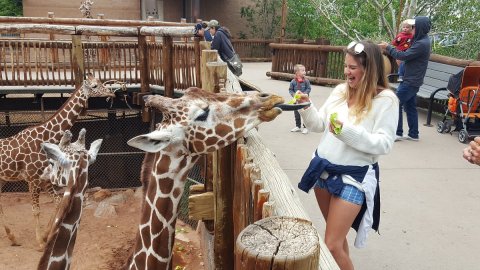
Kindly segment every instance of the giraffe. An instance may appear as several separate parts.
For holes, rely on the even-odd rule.
[[[82,86],[76,89],[69,98],[53,116],[43,123],[26,129],[11,137],[0,139],[0,193],[2,185],[7,181],[18,181],[25,180],[28,184],[32,202],[32,210],[35,222],[35,227],[36,239],[39,245],[40,251],[44,246],[46,234],[42,233],[39,218],[40,214],[39,195],[43,184],[40,178],[44,168],[48,165],[46,156],[41,150],[41,142],[58,143],[62,136],[63,132],[71,128],[86,105],[89,97],[104,97],[111,98],[115,97],[115,93],[110,90],[102,84],[99,80],[88,74]],[[0,225],[3,226],[12,245],[19,245],[19,244],[6,222],[1,203],[0,205]],[[51,185],[47,184],[46,186],[51,190]],[[51,225],[52,219],[48,226]]]
[[[59,145],[48,143],[42,143],[41,146],[49,159],[54,161],[44,171],[42,178],[50,181],[54,186],[61,187],[65,187],[65,191],[56,214],[54,223],[50,230],[45,249],[38,265],[38,270],[66,270],[70,268],[73,250],[80,221],[84,199],[84,195],[88,185],[88,168],[96,159],[97,154],[102,143],[102,138],[91,143],[90,150],[85,149],[85,138],[86,130],[82,128],[76,142],[71,143],[72,135],[69,130],[66,131]]]
[[[283,97],[261,93],[254,95],[231,94],[225,92],[216,94],[197,88],[188,88],[180,99],[173,99],[160,96],[145,96],[145,105],[160,110],[163,116],[162,122],[158,124],[153,132],[135,137],[128,141],[129,145],[147,152],[143,165],[148,169],[142,168],[142,177],[146,176],[149,169],[148,178],[142,180],[146,185],[142,210],[135,243],[132,254],[123,269],[171,269],[172,250],[174,242],[175,226],[177,215],[177,209],[184,187],[188,172],[202,155],[224,147],[240,138],[245,132],[263,122],[272,120],[283,111],[275,106],[283,102]]]

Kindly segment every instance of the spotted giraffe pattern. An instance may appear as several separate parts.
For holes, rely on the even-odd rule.
[[[284,101],[282,97],[265,94],[248,95],[225,93],[216,94],[196,88],[189,88],[181,98],[174,99],[157,96],[149,96],[145,97],[146,105],[162,111],[163,121],[157,125],[156,130],[148,134],[138,136],[130,140],[128,144],[148,152],[143,164],[151,169],[142,168],[142,177],[149,177],[142,181],[147,184],[140,221],[133,253],[124,268],[129,269],[153,269],[164,270],[171,269],[172,249],[173,248],[178,205],[184,189],[185,181],[190,170],[201,155],[217,150],[235,141],[246,133],[245,132],[263,122],[272,120],[282,111],[273,106]],[[146,170],[151,171],[148,175]]]
[[[7,181],[20,181],[24,180],[28,183],[32,201],[32,209],[35,222],[36,234],[36,238],[41,248],[43,248],[45,237],[41,231],[39,219],[40,212],[39,201],[39,195],[42,188],[45,184],[40,179],[43,170],[48,164],[45,154],[41,152],[40,144],[43,142],[58,143],[64,132],[72,127],[86,104],[89,97],[106,97],[111,98],[116,97],[114,93],[103,85],[100,81],[89,74],[83,85],[74,91],[70,97],[52,117],[42,124],[28,128],[11,137],[0,139],[0,188]],[[11,241],[12,245],[18,245],[14,235],[6,223],[1,204],[0,205],[0,221],[6,232],[8,237]],[[46,183],[46,188],[51,190],[51,185]]]
[[[50,230],[44,252],[39,262],[38,267],[39,270],[65,270],[70,268],[73,250],[75,243],[78,230],[84,202],[84,197],[88,184],[88,168],[95,160],[102,141],[101,139],[94,141],[91,145],[90,150],[85,149],[85,139],[86,129],[81,129],[77,142],[71,143],[72,134],[68,131],[66,131],[59,145],[47,143],[42,143],[42,149],[46,152],[52,163],[45,170],[43,177],[56,186],[66,187],[55,218],[55,222]]]

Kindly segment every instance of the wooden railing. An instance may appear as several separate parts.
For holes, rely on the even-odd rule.
[[[306,69],[306,77],[314,84],[332,85],[340,83],[344,81],[343,67],[344,61],[344,46],[340,46],[301,44],[289,44],[271,43],[270,47],[272,50],[272,67],[270,72],[267,72],[267,76],[270,76],[275,79],[290,80],[294,77],[294,64],[303,64]],[[456,59],[450,57],[432,54],[429,59],[435,62],[463,67],[469,65],[480,65],[480,61]],[[396,69],[395,62],[390,58],[389,62],[394,71]]]
[[[194,43],[188,43],[180,42],[172,44],[173,50],[173,70],[169,71],[163,70],[162,66],[163,56],[162,58],[163,42],[147,42],[146,47],[146,63],[140,62],[138,42],[126,41],[110,41],[106,42],[82,42],[80,54],[84,56],[81,64],[84,73],[91,73],[102,81],[115,80],[123,81],[129,84],[137,84],[141,82],[140,78],[143,65],[147,65],[149,84],[164,86],[163,72],[174,72],[174,89],[185,89],[191,86],[197,86],[197,77],[195,67],[195,60]],[[37,85],[46,86],[52,85],[75,86],[74,64],[72,56],[73,41],[12,40],[1,40],[0,45],[0,86],[33,86]]]
[[[232,44],[235,50],[239,55],[242,61],[247,62],[252,62],[271,61],[271,51],[269,45],[273,40],[249,39],[248,40],[244,39],[233,39]]]
[[[323,45],[289,44],[271,43],[270,47],[272,50],[272,71],[266,74],[274,78],[284,78],[286,74],[294,74],[294,66],[297,64],[304,64],[306,71],[306,76],[313,78],[323,78],[322,82],[326,84],[334,84],[343,79],[343,69],[344,55],[343,51],[344,47],[340,46]],[[318,81],[312,80],[315,84]]]

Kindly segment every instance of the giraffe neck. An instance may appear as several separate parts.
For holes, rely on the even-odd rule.
[[[82,168],[88,168],[87,160],[85,159],[79,163],[78,175],[72,175],[73,179],[69,179],[67,188],[65,190],[64,195],[60,203],[59,208],[55,217],[55,222],[50,230],[45,249],[39,263],[38,270],[60,270],[69,269],[78,229],[82,212],[82,207],[84,200],[84,195],[88,185],[88,170]]]
[[[170,270],[175,233],[175,226],[177,215],[177,208],[183,192],[186,179],[190,170],[198,159],[198,157],[184,156],[183,155],[174,157],[171,153],[161,153],[156,153],[153,169],[150,177],[143,204],[141,219],[138,229],[136,243],[134,247],[133,257],[129,261],[128,269],[147,269]],[[150,162],[144,162],[145,165]]]
[[[54,115],[48,120],[42,124],[36,127],[36,129],[41,129],[44,136],[45,140],[50,142],[55,143],[59,142],[63,131],[70,129],[78,118],[80,114],[85,107],[87,103],[88,98],[87,90],[83,84],[82,86],[78,88]]]

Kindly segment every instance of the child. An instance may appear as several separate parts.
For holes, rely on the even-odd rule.
[[[392,42],[392,46],[393,44],[395,46],[397,50],[404,51],[408,49],[411,45],[413,38],[414,34],[413,32],[414,28],[415,20],[411,19],[407,19],[402,22],[402,30],[396,37]],[[404,66],[403,61],[397,60],[399,77],[398,81],[403,81],[404,70]]]
[[[305,94],[309,95],[311,88],[309,80],[305,78],[305,66],[301,65],[302,64],[298,64],[294,66],[295,78],[290,82],[289,91],[290,95],[293,97],[298,90]],[[294,114],[296,126],[290,132],[297,132],[302,131],[303,134],[308,134],[308,129],[304,127],[303,130],[301,128],[302,125],[301,121],[301,117],[298,111],[294,111]]]

